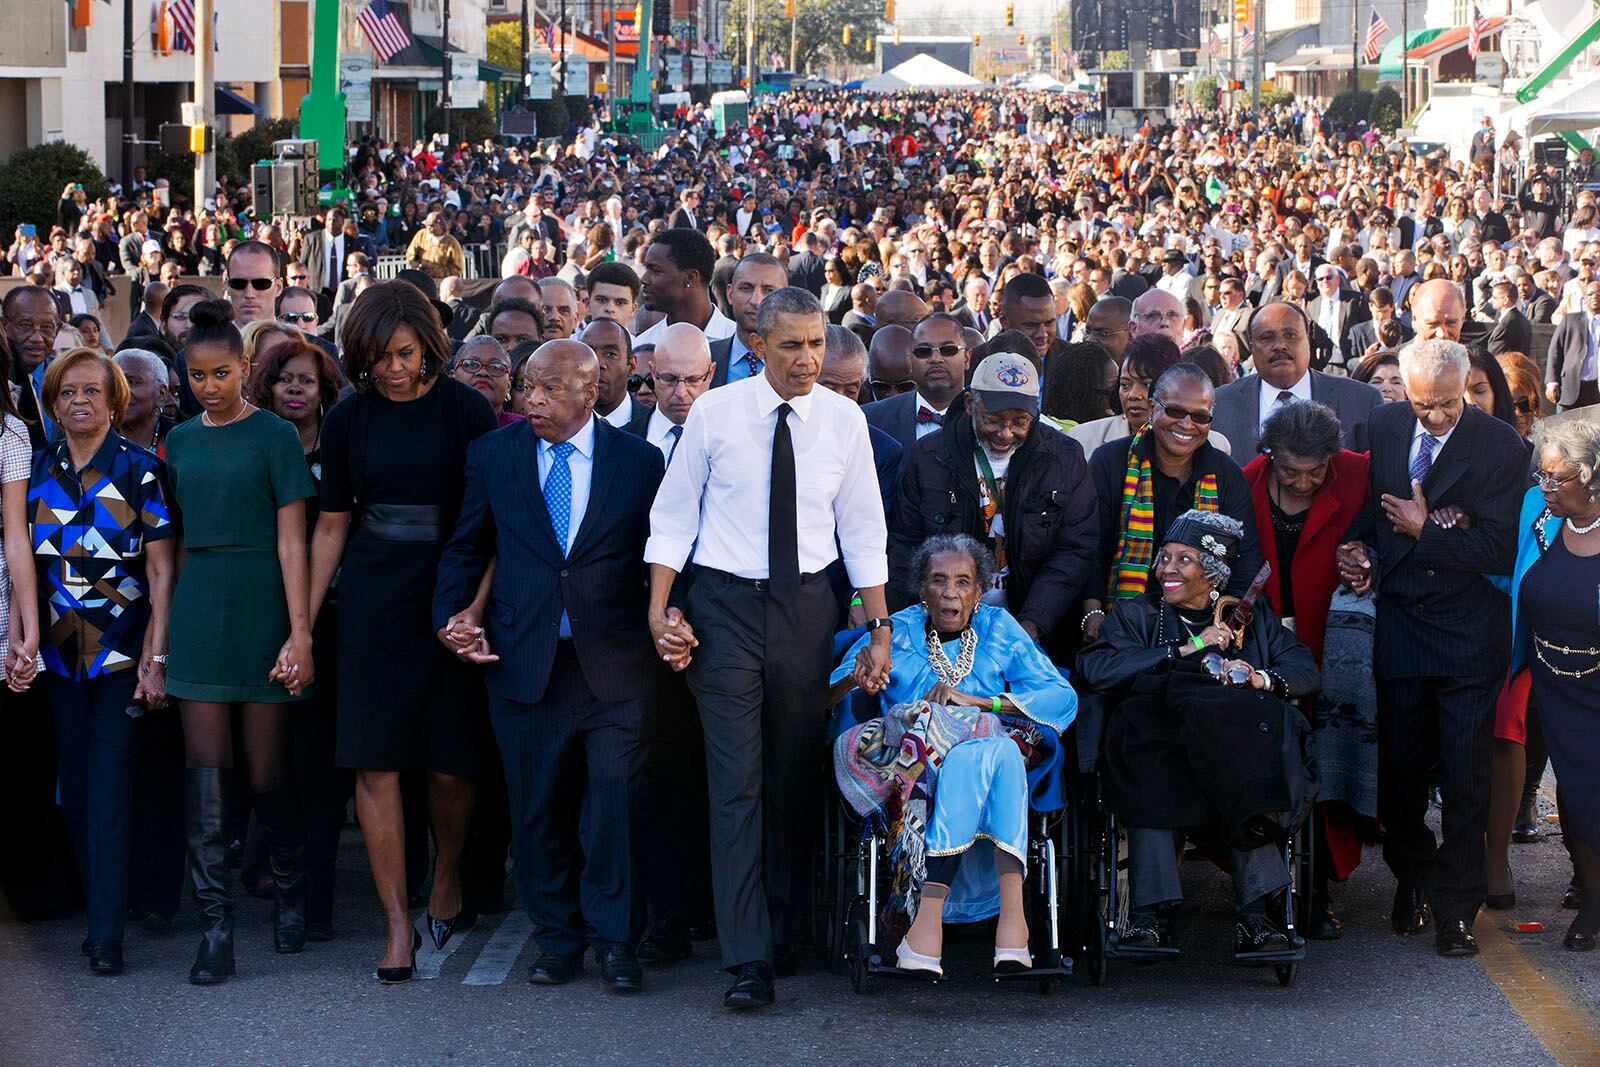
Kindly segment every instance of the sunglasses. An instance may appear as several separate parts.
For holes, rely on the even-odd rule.
[[[953,343],[946,343],[936,347],[931,345],[920,345],[913,348],[910,353],[919,360],[927,360],[932,358],[936,352],[946,359],[950,359],[965,351],[964,346]]]
[[[1220,653],[1210,652],[1202,660],[1202,668],[1215,680],[1232,687],[1241,687],[1248,684],[1253,672],[1248,666],[1237,663],[1230,665]]]
[[[1212,412],[1198,409],[1192,410],[1165,404],[1156,400],[1156,405],[1162,408],[1166,415],[1176,421],[1187,419],[1198,426],[1210,425],[1214,417]]]
[[[313,312],[306,312],[302,313],[284,313],[278,317],[283,321],[290,324],[314,324],[317,320],[317,315]]]
[[[1530,398],[1525,398],[1514,401],[1514,406],[1517,411],[1526,415],[1532,415],[1536,413],[1539,406],[1537,402]]]
[[[258,291],[265,291],[271,288],[275,280],[271,278],[229,278],[227,283],[230,288],[236,291],[243,291],[247,288],[252,288]]]

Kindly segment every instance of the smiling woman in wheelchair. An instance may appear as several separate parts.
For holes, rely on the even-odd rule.
[[[1108,806],[1128,831],[1132,915],[1118,942],[1119,950],[1168,952],[1167,912],[1182,896],[1177,856],[1184,831],[1222,829],[1238,908],[1234,954],[1243,962],[1291,950],[1289,939],[1268,914],[1267,901],[1289,884],[1289,875],[1277,848],[1309,809],[1313,785],[1301,744],[1306,722],[1289,700],[1315,693],[1321,684],[1314,658],[1262,600],[1253,610],[1218,610],[1220,591],[1228,586],[1243,534],[1241,522],[1214,512],[1188,511],[1173,521],[1154,566],[1159,592],[1119,601],[1105,622],[1098,642],[1078,654],[1079,684],[1119,700],[1107,722],[1103,766]]]
[[[1028,769],[1024,752],[1040,749],[1041,728],[1060,734],[1075,717],[1078,698],[1046,655],[1004,608],[978,603],[991,581],[994,564],[989,552],[969,535],[928,538],[911,560],[923,601],[893,615],[892,670],[887,678],[873,675],[864,635],[833,673],[830,707],[855,687],[881,696],[885,714],[844,732],[835,743],[835,776],[846,800],[862,818],[881,818],[894,845],[894,903],[915,920],[896,953],[900,969],[941,973],[942,920],[973,921],[999,913],[994,962],[999,973],[1032,967],[1022,891],[1029,803]]]

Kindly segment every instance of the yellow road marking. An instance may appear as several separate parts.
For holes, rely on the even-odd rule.
[[[1477,933],[1481,951],[1477,961],[1519,1017],[1555,1060],[1566,1067],[1592,1067],[1600,1062],[1600,1023],[1586,1005],[1570,993],[1556,976],[1537,964],[1529,946],[1516,942],[1496,923],[1479,923]]]

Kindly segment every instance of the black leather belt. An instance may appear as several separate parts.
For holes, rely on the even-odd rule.
[[[358,528],[359,533],[374,540],[403,543],[437,543],[444,539],[442,507],[434,505],[368,504],[362,508]]]
[[[763,591],[767,590],[771,584],[769,579],[748,578],[713,568],[696,566],[697,580],[708,578],[724,582],[725,584],[745,586]],[[824,577],[822,571],[800,575],[800,584],[805,585]]]

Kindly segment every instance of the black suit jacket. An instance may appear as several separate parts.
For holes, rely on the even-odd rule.
[[[1515,307],[1510,307],[1500,315],[1489,332],[1486,344],[1488,352],[1492,355],[1497,355],[1503,352],[1514,351],[1529,354],[1533,338],[1532,324],[1528,317]]]
[[[1410,450],[1418,420],[1409,404],[1380,405],[1368,418],[1367,435],[1371,445],[1370,492],[1346,539],[1364,542],[1371,549],[1378,600],[1373,662],[1379,678],[1438,677],[1478,677],[1503,674],[1509,664],[1510,600],[1488,577],[1511,573],[1516,553],[1518,516],[1526,484],[1527,449],[1514,429],[1469,404],[1421,484],[1429,510],[1455,505],[1467,513],[1471,525],[1447,529],[1428,520],[1418,540],[1395,531],[1379,506],[1382,494],[1411,499]]]
[[[1402,247],[1410,249],[1414,247],[1413,237],[1416,230],[1416,219],[1407,215],[1398,221],[1398,226]],[[1442,220],[1437,216],[1428,216],[1422,228],[1422,236],[1430,239],[1442,232]]]
[[[696,217],[692,217],[686,209],[681,206],[674,210],[669,220],[669,228],[689,228],[700,229],[702,220]]]
[[[1557,305],[1555,299],[1546,292],[1541,291],[1530,301],[1528,316],[1531,322],[1535,324],[1548,324],[1552,322],[1555,309]]]
[[[869,426],[878,428],[896,441],[908,456],[918,441],[916,418],[918,393],[911,391],[864,405],[862,410]],[[947,415],[956,408],[954,403]]]
[[[1581,371],[1588,347],[1587,313],[1581,310],[1564,315],[1551,338],[1547,354],[1545,382],[1559,384],[1558,405],[1572,405],[1577,403],[1581,384]]]
[[[131,321],[124,335],[124,340],[148,336],[161,337],[162,333],[159,322],[146,311],[142,310]]]
[[[646,621],[648,601],[642,552],[649,532],[649,511],[665,468],[658,448],[596,419],[592,478],[587,508],[569,553],[562,557],[538,478],[537,438],[525,421],[484,435],[469,445],[462,511],[442,557],[433,607],[436,628],[470,603],[489,559],[497,559],[485,626],[491,650],[501,658],[484,671],[490,693],[513,702],[533,703],[544,697],[554,662],[561,615],[567,613],[580,666],[590,690],[603,702],[630,700],[649,693],[659,670]]]
[[[1213,430],[1219,431],[1228,439],[1235,462],[1248,463],[1256,454],[1259,435],[1261,392],[1259,375],[1253,373],[1215,391]],[[1332,408],[1340,420],[1345,446],[1353,451],[1367,451],[1366,421],[1372,410],[1383,402],[1381,395],[1373,386],[1351,379],[1311,370],[1311,399]]]
[[[1363,358],[1368,347],[1378,342],[1377,325],[1371,318],[1351,325],[1348,333],[1349,355],[1349,362],[1352,367]],[[1415,335],[1410,326],[1400,323],[1402,343],[1411,340]]]
[[[809,251],[803,251],[791,256],[788,265],[789,284],[796,287],[803,288],[819,298],[825,281],[823,258]]]

